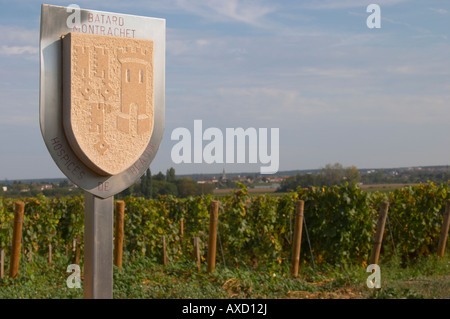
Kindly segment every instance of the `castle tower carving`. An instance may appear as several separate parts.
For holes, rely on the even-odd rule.
[[[151,120],[147,103],[148,67],[151,62],[151,52],[138,48],[133,52],[129,46],[126,50],[119,50],[118,55],[119,62],[121,63],[121,79],[122,83],[121,90],[121,111],[118,116],[117,121],[118,130],[127,133],[133,133],[133,126],[135,126],[135,130],[139,135],[150,131],[151,125]],[[133,123],[132,112],[137,112],[137,118],[136,123]]]

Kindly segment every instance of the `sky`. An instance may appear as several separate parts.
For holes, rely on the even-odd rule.
[[[316,169],[337,161],[345,166],[355,165],[359,168],[381,168],[450,164],[450,0],[379,0],[367,1],[347,0],[277,1],[255,0],[150,0],[144,1],[102,0],[73,2],[57,1],[48,4],[67,6],[74,3],[82,8],[161,18],[166,19],[166,62],[165,131],[159,150],[150,167],[153,174],[174,167],[177,174],[236,172],[258,172],[262,164],[175,164],[171,157],[171,151],[177,141],[171,140],[171,133],[177,128],[183,127],[193,131],[194,120],[202,120],[203,128],[215,127],[225,132],[226,128],[279,128],[279,171],[302,169]],[[64,177],[47,151],[39,127],[39,53],[40,1],[0,1],[0,180]],[[370,14],[365,10],[371,2],[381,7],[381,28],[368,28],[366,22]]]

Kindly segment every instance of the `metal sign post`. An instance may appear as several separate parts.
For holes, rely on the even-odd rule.
[[[85,195],[85,228],[84,239],[85,243],[84,278],[84,298],[89,299],[111,299],[113,296],[113,234],[113,196],[103,199],[86,192]]]
[[[112,298],[113,242],[113,196],[135,183],[146,171],[156,154],[162,139],[164,128],[165,88],[165,20],[161,19],[65,7],[42,5],[40,39],[40,122],[43,139],[55,163],[70,180],[85,191],[85,225],[84,298]]]

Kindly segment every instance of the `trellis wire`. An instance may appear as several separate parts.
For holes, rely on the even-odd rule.
[[[23,220],[24,222],[24,215],[22,218],[22,226],[21,239],[21,243],[22,255],[23,259],[25,258],[24,245],[23,237],[24,225]],[[22,261],[22,262],[23,273],[25,284],[27,280],[26,277],[25,261]],[[20,258],[19,259],[20,261]]]
[[[220,228],[218,224],[217,231],[217,233],[219,241],[219,244],[221,252],[224,265],[225,268],[227,268],[224,256],[224,254],[221,240],[219,228]],[[220,222],[219,224],[221,224]]]
[[[389,230],[392,243],[394,254],[396,256],[397,256],[396,247],[395,245],[393,236],[391,228],[389,219],[389,215],[387,215],[387,221]]]
[[[311,243],[309,237],[309,235],[307,227],[306,220],[305,216],[304,215],[303,220],[304,223],[307,239],[310,251],[312,261],[313,265],[314,270],[315,268],[315,264],[313,255],[312,250]]]

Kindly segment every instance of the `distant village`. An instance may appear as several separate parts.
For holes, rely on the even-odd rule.
[[[443,182],[448,182],[450,179],[450,169],[448,165],[443,166],[412,167],[383,169],[358,169],[359,177],[358,183],[361,185],[366,184],[389,183],[418,183],[430,181]],[[279,188],[284,181],[298,175],[316,175],[320,173],[321,169],[290,171],[280,172],[276,175],[263,175],[254,173],[232,174],[227,175],[224,169],[220,176],[212,175],[205,177],[197,178],[197,183],[202,184],[212,184],[217,185],[230,184],[230,182],[239,182],[244,184],[251,185],[255,188]]]
[[[234,184],[237,182],[244,184],[254,184],[254,188],[279,188],[281,184],[285,179],[289,177],[288,175],[282,176],[263,175],[257,174],[249,174],[241,176],[241,174],[234,174],[229,177],[228,178],[224,169],[220,177],[213,176],[197,180],[197,184],[219,184],[226,185],[231,183]]]
[[[274,175],[262,175],[258,173],[227,173],[224,168],[221,174],[198,174],[177,176],[176,179],[190,180],[201,188],[201,184],[209,187],[207,189],[216,190],[235,188],[237,182],[241,183],[252,189],[268,190],[273,191],[282,190],[286,190],[286,185],[294,185],[290,189],[295,189],[295,178],[302,179],[311,180],[323,173],[323,169],[287,171],[281,172]],[[446,183],[450,181],[450,170],[448,165],[442,166],[412,167],[385,169],[358,169],[357,184],[364,185],[398,183],[410,184],[419,183],[425,183],[429,181],[437,183]],[[58,195],[64,196],[71,195],[78,195],[84,193],[75,184],[64,178],[55,179],[6,180],[0,181],[0,196],[5,197],[9,196],[13,197],[22,196],[35,196],[40,193],[47,196]],[[165,176],[160,171],[157,176]],[[312,177],[309,179],[305,177]]]

